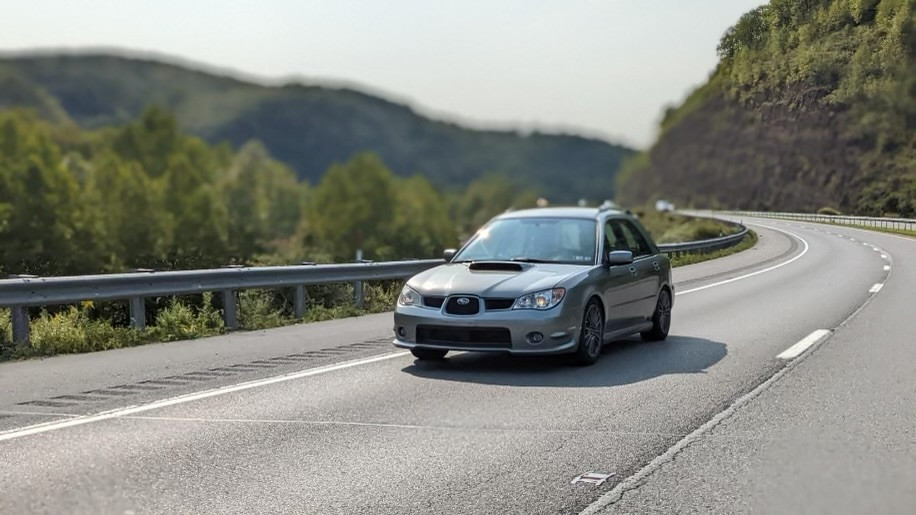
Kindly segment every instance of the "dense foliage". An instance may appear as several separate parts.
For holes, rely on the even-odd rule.
[[[618,176],[621,200],[633,202],[662,197],[683,205],[758,209],[814,211],[825,206],[859,214],[916,216],[916,40],[914,0],[774,0],[745,14],[722,38],[718,48],[720,63],[708,82],[692,93],[680,107],[666,110],[659,139],[648,152],[632,158]]]
[[[356,249],[363,249],[365,259],[399,259],[407,257],[437,257],[444,248],[458,245],[460,232],[472,231],[487,218],[512,206],[534,205],[535,196],[502,177],[486,177],[460,194],[442,196],[423,176],[397,177],[373,154],[360,154],[332,167],[314,188],[297,180],[291,169],[271,158],[260,142],[248,142],[236,151],[226,145],[212,146],[179,130],[176,118],[159,108],[150,108],[139,118],[123,126],[85,131],[66,124],[51,124],[24,112],[0,112],[0,249],[0,273],[51,275],[122,271],[133,268],[180,269],[218,266],[236,263],[284,263],[352,260]]]
[[[155,61],[100,55],[50,55],[0,59],[0,106],[27,106],[56,121],[67,118],[85,128],[124,124],[152,104],[160,105],[175,113],[183,128],[211,143],[228,142],[236,148],[253,139],[260,140],[272,156],[287,164],[301,179],[316,183],[327,168],[365,150],[375,153],[397,173],[403,176],[421,172],[437,189],[460,191],[474,180],[493,172],[515,177],[553,202],[574,202],[583,197],[599,202],[613,195],[614,175],[622,160],[632,153],[630,149],[598,140],[569,135],[472,130],[422,117],[408,107],[352,90],[303,85],[265,86]]]

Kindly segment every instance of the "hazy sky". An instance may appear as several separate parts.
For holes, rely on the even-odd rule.
[[[651,142],[663,106],[681,101],[689,90],[706,78],[716,62],[715,48],[721,34],[743,14],[764,0],[377,0],[255,0],[0,0],[0,51],[37,48],[103,46],[164,53],[269,79],[297,76],[308,82],[344,82],[362,85],[438,117],[456,119],[478,126],[565,129],[642,146]]]

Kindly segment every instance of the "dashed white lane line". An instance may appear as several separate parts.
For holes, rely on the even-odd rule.
[[[882,283],[876,283],[869,289],[869,293],[875,293],[879,292],[882,288],[884,284]]]
[[[806,254],[809,249],[809,245],[807,241],[794,233],[773,227],[759,224],[752,224],[787,234],[799,240],[803,243],[804,247],[803,251],[799,254],[791,259],[768,268],[725,280],[687,290],[676,292],[674,296],[682,295],[726,284],[754,276],[768,272],[789,264],[797,260]]]
[[[855,242],[856,240],[854,238],[850,238],[850,242],[851,241]]]
[[[778,355],[777,358],[786,360],[796,358],[813,345],[824,339],[832,333],[828,330],[824,329],[819,329],[814,331],[810,334]]]
[[[99,421],[127,416],[162,408],[258,387],[322,374],[376,362],[404,356],[410,352],[395,352],[301,371],[237,384],[165,399],[147,404],[118,409],[93,415],[77,417],[67,420],[36,425],[14,430],[0,434],[0,442],[17,438],[65,428],[82,425]]]
[[[884,265],[883,270],[885,271],[889,271],[891,269],[890,265]]]
[[[881,258],[883,259],[887,259],[888,258],[887,254],[881,254]]]

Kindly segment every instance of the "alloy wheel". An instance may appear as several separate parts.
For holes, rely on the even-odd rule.
[[[584,326],[585,336],[584,345],[589,356],[595,357],[599,354],[603,337],[603,323],[600,311],[598,305],[593,303],[589,305],[586,313]]]

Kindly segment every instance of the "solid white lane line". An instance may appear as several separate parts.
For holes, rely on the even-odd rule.
[[[883,271],[889,271],[891,269],[890,265],[884,265],[883,269],[885,270]]]
[[[799,254],[791,259],[768,268],[740,276],[706,285],[682,291],[676,292],[674,296],[682,295],[730,283],[768,272],[789,264],[804,256],[809,251],[809,244],[805,239],[791,232],[769,226],[758,224],[749,224],[754,225],[787,234],[799,240],[803,243],[804,247],[803,251]]]
[[[109,419],[117,418],[175,405],[263,386],[327,373],[404,356],[410,353],[401,351],[301,371],[222,387],[191,394],[183,395],[154,402],[66,420],[62,421],[36,425],[14,430],[0,434],[0,442],[17,438]]]
[[[869,289],[869,293],[875,293],[879,292],[882,288],[883,287],[883,283],[877,283]]]
[[[819,342],[831,334],[830,330],[822,329],[814,331],[810,334],[778,355],[777,356],[778,359],[792,359],[798,356],[813,345]]]

